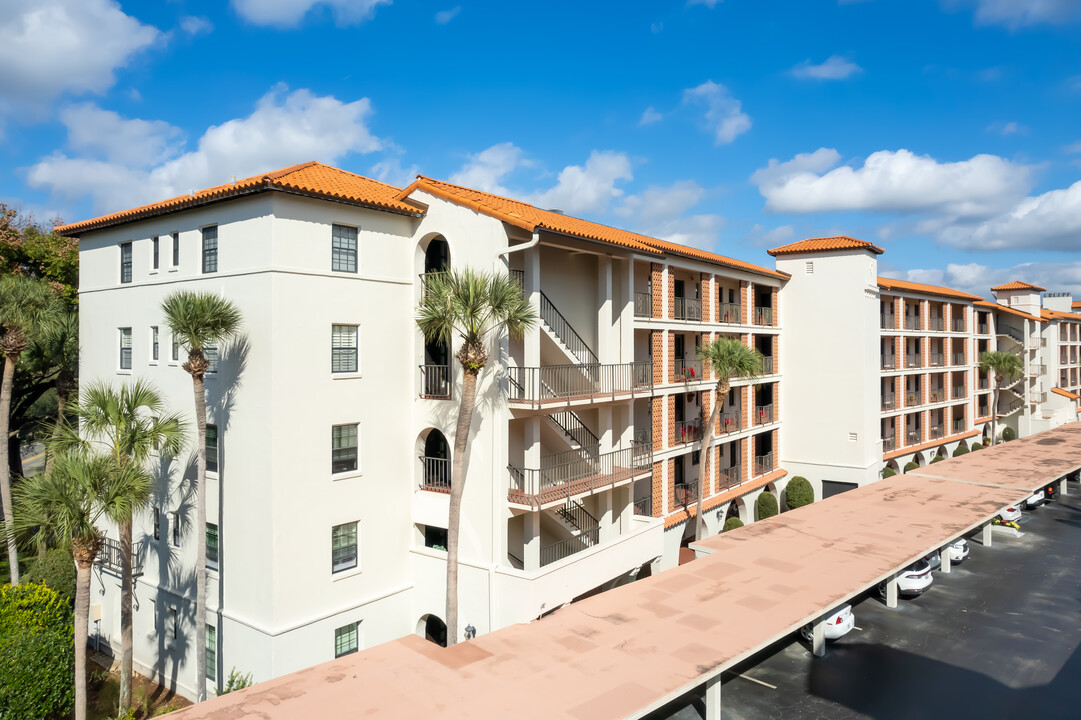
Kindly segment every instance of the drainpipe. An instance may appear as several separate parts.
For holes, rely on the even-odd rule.
[[[497,252],[497,258],[511,253],[530,249],[539,245],[540,239],[539,231],[534,230],[531,241],[524,244],[511,247]]]

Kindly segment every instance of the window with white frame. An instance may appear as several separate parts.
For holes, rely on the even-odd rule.
[[[208,373],[213,373],[217,372],[219,368],[220,354],[218,346],[215,344],[207,344],[204,348],[204,355],[209,364],[207,370]]]
[[[350,373],[358,371],[358,325],[332,325],[332,373]]]
[[[154,362],[159,360],[159,326],[151,326],[151,358]]]
[[[167,521],[169,525],[170,538],[171,546],[177,548],[180,546],[180,525],[178,513],[173,512],[167,514]]]
[[[180,256],[180,246],[179,233],[174,231],[171,235],[172,245],[172,267],[175,268],[179,266]]]
[[[119,368],[125,370],[130,370],[132,367],[132,328],[119,328]]]
[[[332,426],[332,473],[342,473],[356,470],[358,466],[358,424],[353,424],[346,425]]]
[[[358,627],[359,623],[355,622],[339,628],[335,629],[335,659],[358,651]]]
[[[152,270],[159,270],[159,237],[154,235],[151,239],[152,251]]]
[[[202,229],[202,273],[213,273],[218,271],[218,230],[217,226],[211,226]]]
[[[155,506],[153,509],[153,521],[152,536],[155,541],[159,540],[160,538],[161,513],[160,508]]]
[[[174,331],[171,335],[171,360],[174,362],[178,362],[179,358],[179,352],[180,346],[178,338]]]
[[[120,283],[132,283],[132,242],[120,243]]]
[[[219,529],[217,525],[212,523],[207,523],[206,530],[206,561],[208,569],[218,570],[219,566]]]
[[[332,527],[332,572],[337,573],[357,567],[358,561],[358,534],[357,529],[358,523],[354,522]]]
[[[216,669],[217,651],[216,634],[216,626],[207,623],[206,628],[206,652],[205,656],[206,672],[206,677],[212,680],[216,680],[217,676]]]
[[[206,470],[209,472],[218,472],[219,458],[219,444],[218,429],[216,425],[208,424],[206,427],[206,441],[205,445],[206,461]]]
[[[332,271],[348,272],[357,273],[357,228],[334,224],[332,228]]]

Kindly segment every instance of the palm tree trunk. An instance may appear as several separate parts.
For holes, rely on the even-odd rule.
[[[709,481],[709,463],[711,456],[711,447],[714,428],[720,413],[720,406],[728,392],[727,385],[727,379],[722,379],[717,382],[715,397],[712,406],[708,424],[702,429],[702,450],[701,475],[699,479],[697,495],[695,537],[697,542],[704,538],[705,531],[703,512],[704,487]]]
[[[997,410],[999,401],[1000,383],[996,378],[995,388],[993,394],[992,421],[992,445],[997,444]]]
[[[461,507],[464,488],[464,460],[475,402],[477,371],[471,369],[463,364],[463,385],[457,422],[452,460],[451,490],[449,504],[447,547],[446,618],[448,647],[457,643],[458,635],[458,553]]]
[[[196,611],[195,615],[196,633],[196,685],[197,703],[206,700],[206,545],[206,406],[203,377],[193,374],[193,381],[197,428],[197,448],[196,506],[197,512],[195,531],[196,535],[197,555],[195,572],[196,580]]]
[[[119,525],[122,587],[121,591],[121,629],[122,635],[121,672],[119,710],[121,714],[131,707],[132,703],[133,624],[132,611],[133,582],[132,573],[132,521],[130,517]]]
[[[11,521],[13,511],[11,491],[11,476],[9,464],[9,444],[8,440],[12,389],[15,366],[17,359],[7,354],[3,359],[2,383],[0,381],[0,470],[3,474],[0,484],[0,496],[5,522]],[[11,585],[19,585],[18,555],[14,536],[6,532],[6,539]]]
[[[61,428],[65,422],[67,399],[71,384],[63,373],[57,379],[56,383],[57,397],[57,418],[51,435],[54,442],[57,438]],[[54,454],[46,448],[45,467],[45,473],[51,470],[54,460]]]
[[[75,720],[87,720],[87,689],[86,685],[88,630],[91,573],[92,561],[86,562],[85,558],[79,558],[77,562],[77,576],[74,615],[75,690]]]

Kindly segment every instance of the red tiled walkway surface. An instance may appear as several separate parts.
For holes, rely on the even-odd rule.
[[[533,623],[508,627],[445,650],[410,636],[177,712],[177,720],[259,718],[270,720],[315,717],[411,718],[563,718],[581,720],[635,717],[689,690],[953,538],[973,528],[1035,488],[1081,466],[1081,422],[1033,437],[934,465],[934,477],[916,473],[901,475],[703,541],[698,547],[709,554],[692,563],[575,603]]]

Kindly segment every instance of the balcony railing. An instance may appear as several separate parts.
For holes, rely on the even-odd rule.
[[[918,354],[907,354],[905,358],[905,368],[914,368],[921,367],[922,363],[921,360],[921,356]]]
[[[952,390],[952,399],[961,399],[966,397],[966,388],[963,386],[954,386]]]
[[[1029,376],[1033,377],[1037,377],[1046,373],[1046,366],[1042,364],[1031,364],[1029,367]]]
[[[918,405],[922,403],[921,393],[917,390],[916,392],[908,393],[906,396],[906,407],[910,407]]]
[[[599,526],[582,532],[578,535],[573,536],[541,548],[539,554],[539,563],[541,567],[562,560],[599,543]]]
[[[952,332],[964,332],[966,328],[966,324],[965,319],[961,318],[954,318],[952,321]]]
[[[965,364],[965,353],[956,353],[956,352],[952,354],[952,364],[956,366]]]
[[[753,324],[761,326],[772,326],[773,322],[772,307],[754,307]]]
[[[636,317],[652,317],[652,292],[635,292],[634,297],[634,313]]]
[[[530,469],[509,466],[510,484],[507,498],[511,502],[536,507],[542,504],[564,499],[604,487],[609,487],[651,470],[653,458],[652,447],[636,444],[631,447],[600,454],[583,453],[578,449],[541,458],[540,468]]]
[[[990,379],[985,377],[980,377],[977,382],[979,390],[986,390],[990,388]]]
[[[512,282],[524,293],[524,270],[510,269],[509,274]]]
[[[1047,401],[1047,393],[1043,391],[1031,393],[1030,398],[1031,404],[1035,404],[1044,403]]]
[[[893,451],[896,447],[896,438],[891,435],[890,437],[882,439],[883,447],[883,452],[888,452]]]
[[[738,324],[742,323],[741,308],[740,304],[726,303],[720,303],[718,307],[719,311],[719,322],[723,323]]]
[[[428,280],[439,276],[443,276],[448,273],[445,271],[430,271],[432,272],[421,273],[419,277],[422,295],[427,294],[427,286]]]
[[[929,330],[934,331],[942,331],[944,328],[944,319],[941,317],[929,317]]]
[[[701,362],[682,359],[676,359],[674,362],[674,373],[673,382],[691,382],[703,379],[702,374]]]
[[[718,433],[730,433],[741,429],[741,413],[739,408],[735,408],[732,412],[722,412],[718,418]]]
[[[944,389],[939,388],[930,390],[928,394],[928,402],[931,403],[943,402],[946,398]]]
[[[895,329],[895,315],[891,313],[880,313],[880,329]]]
[[[698,321],[702,321],[702,304],[700,299],[676,297],[674,300],[674,319],[679,320]]]
[[[896,395],[883,395],[882,398],[881,406],[884,411],[892,410],[896,409]]]
[[[892,354],[887,355],[882,355],[882,370],[891,370],[896,368],[896,356]]]
[[[763,374],[769,375],[774,373],[774,358],[771,356],[763,356],[762,361],[762,370]]]
[[[983,418],[990,416],[990,411],[989,406],[985,404],[986,405],[979,405],[977,409],[977,416]]]
[[[686,506],[697,502],[698,482],[695,481],[690,483],[677,483],[674,487],[674,500],[676,505],[686,507]]]
[[[97,557],[97,562],[104,569],[119,575],[122,571],[122,557],[120,541],[105,537]],[[137,541],[132,543],[132,570],[133,576],[139,576],[143,574],[142,558],[143,541]]]
[[[451,466],[450,459],[423,456],[421,460],[422,466],[421,489],[442,492],[449,492],[451,487]]]
[[[934,367],[943,366],[945,361],[945,356],[941,353],[928,353],[928,365]]]
[[[760,476],[773,471],[774,467],[774,458],[773,451],[762,455],[755,456],[754,461],[754,476]]]
[[[676,443],[685,443],[694,442],[701,439],[701,428],[698,420],[692,421],[676,421],[674,424],[674,438]]]
[[[420,365],[420,397],[434,399],[451,399],[450,369],[449,365]]]
[[[507,372],[509,387],[509,400],[516,402],[527,402],[537,405],[554,401],[591,400],[617,396],[651,392],[653,385],[653,372],[652,363],[647,361],[625,364],[592,364],[558,365],[539,367],[508,367]]]
[[[989,334],[989,323],[981,323],[977,325],[977,329],[978,334]]]
[[[636,429],[633,435],[633,440],[636,445],[652,445],[652,428]]]
[[[720,469],[718,476],[719,490],[729,489],[739,485],[742,481],[742,472],[741,467],[738,463],[726,468]]]
[[[634,501],[633,506],[634,514],[640,516],[652,517],[652,496],[650,495]]]
[[[957,418],[952,423],[952,431],[954,434],[964,432],[966,428],[966,423],[964,418]]]
[[[1007,325],[1003,325],[998,328],[998,335],[1007,337],[1019,344],[1024,344],[1024,337],[1021,331],[1019,331]]]
[[[934,425],[929,428],[929,433],[928,437],[933,440],[938,439],[944,437],[944,428],[940,425]]]
[[[753,418],[755,425],[759,425],[771,423],[774,419],[773,412],[774,408],[773,404],[755,406]]]
[[[918,429],[912,431],[906,432],[905,437],[907,445],[914,445],[919,443],[922,437],[921,433]]]
[[[906,330],[920,330],[920,318],[917,316],[908,316],[906,315],[904,319],[904,326]]]

